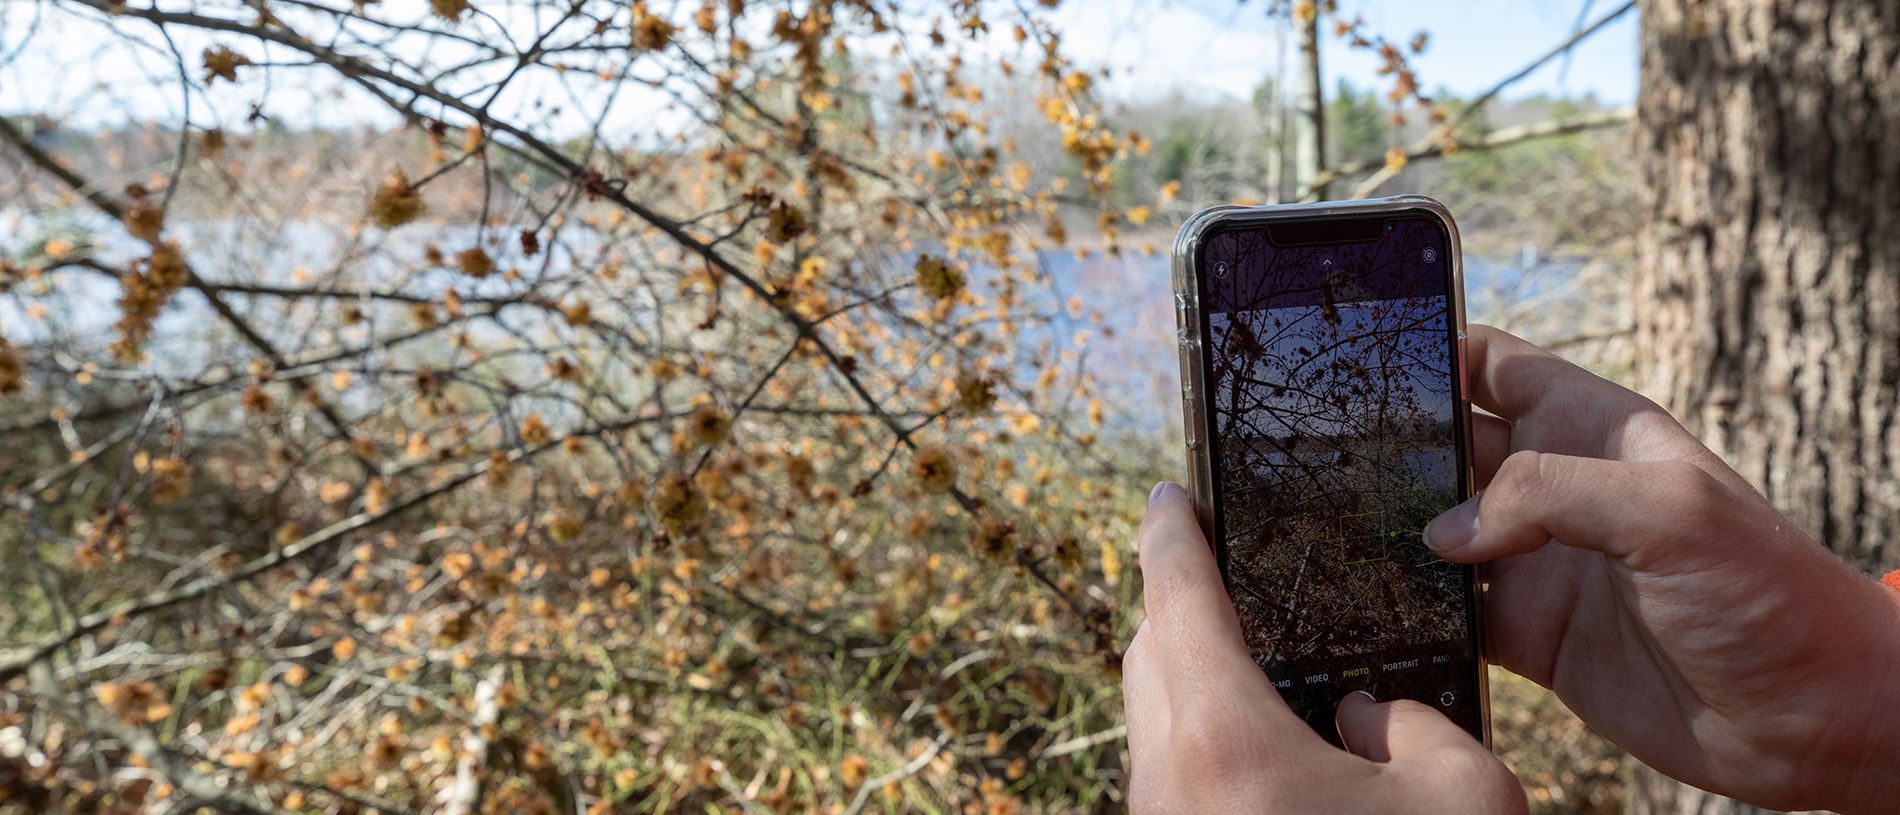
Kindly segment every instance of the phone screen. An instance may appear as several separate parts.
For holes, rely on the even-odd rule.
[[[1207,390],[1217,553],[1250,653],[1292,708],[1329,741],[1339,744],[1333,715],[1344,694],[1364,689],[1383,702],[1405,697],[1430,704],[1483,740],[1472,567],[1442,561],[1422,544],[1424,524],[1467,495],[1467,416],[1457,375],[1448,234],[1434,217],[1381,217],[1229,228],[1206,240],[1201,268]]]

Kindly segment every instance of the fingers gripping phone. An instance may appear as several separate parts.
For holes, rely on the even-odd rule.
[[[1423,545],[1421,533],[1428,520],[1472,495],[1470,412],[1463,373],[1464,318],[1459,238],[1448,210],[1429,197],[1403,196],[1378,200],[1204,210],[1185,223],[1174,246],[1173,267],[1190,486],[1204,532],[1213,545],[1250,653],[1289,705],[1322,736],[1338,746],[1334,712],[1343,695],[1364,689],[1381,702],[1407,698],[1430,704],[1489,746],[1489,711],[1476,568],[1442,561]]]

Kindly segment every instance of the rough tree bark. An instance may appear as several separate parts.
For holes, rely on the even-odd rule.
[[[1869,573],[1900,567],[1900,298],[1900,4],[1885,0],[1648,0],[1643,7],[1637,140],[1643,227],[1638,233],[1637,354],[1646,389],[1821,543]],[[1641,767],[1631,785],[1629,811],[1638,815],[1759,811],[1682,785]]]

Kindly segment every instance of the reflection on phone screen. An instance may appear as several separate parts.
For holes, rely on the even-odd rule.
[[[1203,269],[1226,263],[1229,275],[1205,280],[1208,410],[1212,417],[1217,543],[1223,572],[1251,654],[1296,712],[1337,745],[1333,713],[1342,695],[1364,689],[1383,701],[1408,697],[1431,705],[1480,735],[1470,567],[1443,562],[1424,547],[1420,532],[1429,520],[1458,502],[1467,486],[1453,370],[1456,339],[1449,306],[1448,240],[1441,226],[1430,219],[1395,218],[1360,242],[1278,247],[1267,227],[1219,231],[1206,244]]]

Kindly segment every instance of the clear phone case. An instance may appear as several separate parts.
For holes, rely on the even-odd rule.
[[[1183,416],[1188,468],[1188,487],[1202,528],[1211,546],[1215,538],[1213,457],[1207,436],[1211,433],[1206,396],[1206,369],[1201,351],[1205,340],[1200,298],[1202,274],[1199,264],[1205,238],[1219,229],[1373,214],[1426,214],[1442,222],[1449,237],[1450,308],[1456,339],[1453,352],[1461,440],[1464,498],[1469,498],[1476,480],[1471,468],[1472,448],[1465,351],[1466,321],[1463,292],[1462,249],[1454,220],[1445,205],[1424,195],[1404,195],[1380,199],[1265,206],[1216,206],[1192,215],[1179,230],[1172,251],[1172,285],[1177,325],[1176,343],[1181,375]],[[1474,640],[1480,660],[1474,683],[1479,695],[1484,744],[1492,746],[1487,672],[1482,668],[1484,651],[1482,569],[1477,569],[1471,582]]]

